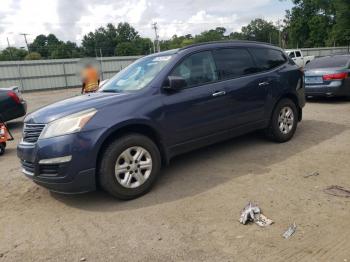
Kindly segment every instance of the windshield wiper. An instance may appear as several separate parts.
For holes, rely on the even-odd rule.
[[[109,90],[107,89],[105,90],[101,90],[101,92],[110,93],[121,93],[121,91],[120,90],[116,90],[110,89]]]

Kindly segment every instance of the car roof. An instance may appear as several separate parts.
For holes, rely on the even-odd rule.
[[[179,49],[179,51],[190,49],[205,48],[209,47],[212,48],[218,47],[235,46],[241,46],[260,47],[264,47],[280,49],[280,48],[274,45],[267,43],[259,42],[255,41],[239,40],[228,40],[224,41],[216,41],[199,43],[190,45]]]
[[[216,41],[199,43],[186,46],[181,48],[168,50],[148,55],[147,57],[152,57],[161,56],[172,55],[188,50],[197,50],[209,48],[230,47],[238,46],[243,47],[241,46],[248,47],[246,46],[253,47],[259,47],[272,48],[280,50],[283,50],[277,46],[267,43],[254,41],[238,40],[228,40],[226,41]]]

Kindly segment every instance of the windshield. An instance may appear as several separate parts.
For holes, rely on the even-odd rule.
[[[123,92],[140,90],[148,85],[165,66],[170,60],[172,57],[172,55],[166,55],[146,57],[138,60],[124,69],[118,73],[111,79],[99,90],[102,92]]]

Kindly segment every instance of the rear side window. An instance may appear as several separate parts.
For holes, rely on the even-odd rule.
[[[256,60],[257,66],[260,72],[261,71],[267,71],[280,66],[286,63],[287,59],[285,55],[280,51],[278,50],[266,48],[250,48],[250,50]]]
[[[246,49],[242,48],[227,48],[215,50],[214,49],[213,53],[220,79],[222,80],[235,78],[257,72],[257,70],[253,60],[250,54]]]
[[[206,52],[201,52],[193,54],[184,59],[181,63],[176,66],[170,75],[171,76],[176,76],[184,78],[187,84],[186,89],[191,87],[213,82],[218,80],[217,72],[214,60],[210,51],[204,51]]]
[[[300,51],[296,51],[296,57],[301,57],[301,52]]]
[[[306,69],[326,68],[341,67],[347,67],[350,62],[350,56],[346,55],[337,55],[333,56],[319,58],[316,58],[306,65]]]

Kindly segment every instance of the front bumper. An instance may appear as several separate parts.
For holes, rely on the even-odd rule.
[[[98,131],[89,131],[89,132],[73,134],[47,139],[39,140],[34,144],[30,144],[22,142],[17,146],[17,154],[21,161],[23,173],[34,182],[55,192],[71,194],[76,193],[82,193],[96,190],[96,180],[95,176],[96,164],[96,154],[94,137],[98,137]],[[65,157],[63,156],[71,156],[70,162],[54,163],[38,163],[43,160]]]

